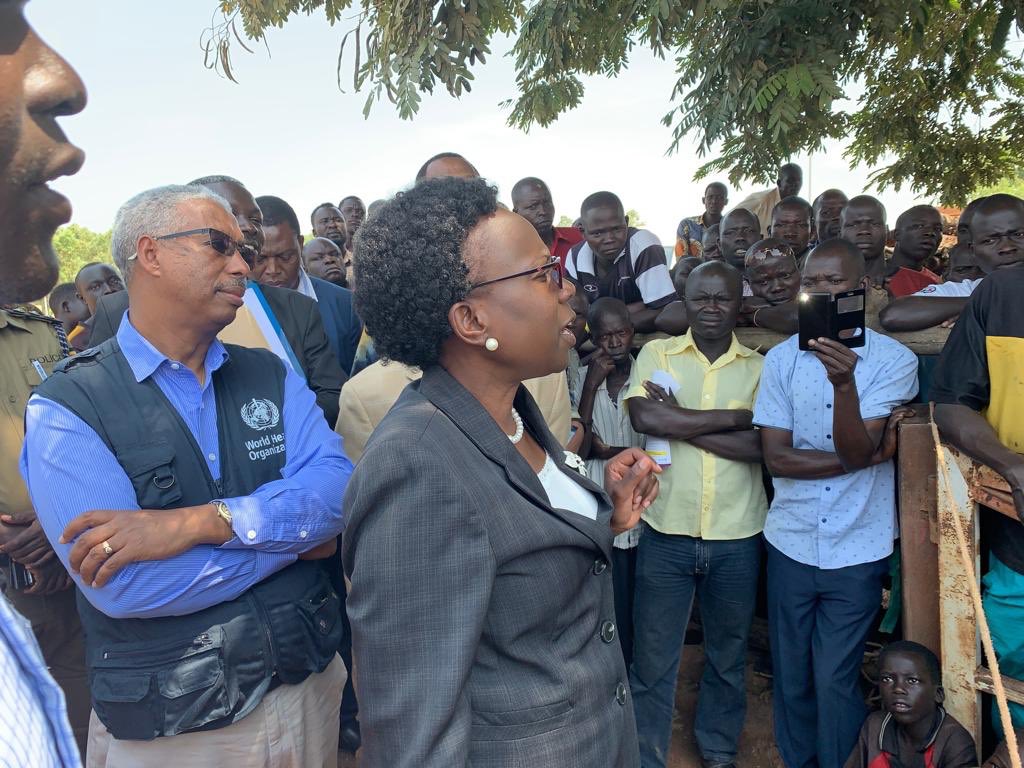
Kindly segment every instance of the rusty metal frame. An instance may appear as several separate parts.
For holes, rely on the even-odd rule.
[[[982,726],[980,693],[992,693],[992,679],[989,670],[983,666],[976,621],[966,579],[980,577],[978,545],[979,504],[1017,520],[1008,486],[1002,477],[989,468],[975,462],[955,449],[947,446],[953,498],[949,498],[941,484],[937,488],[939,584],[939,612],[943,675],[947,708],[980,743]],[[950,525],[959,524],[967,532],[974,562],[974,575],[964,569]],[[1009,701],[1024,704],[1024,682],[1003,676]]]
[[[1000,475],[947,446],[954,499],[947,498],[941,483],[937,483],[938,463],[927,415],[921,415],[904,420],[899,433],[898,495],[901,536],[903,602],[902,613],[904,637],[920,642],[938,653],[942,663],[947,708],[980,743],[982,728],[981,693],[993,693],[991,673],[983,663],[974,611],[966,580],[971,577],[963,567],[952,526],[957,522],[967,534],[974,565],[974,578],[979,578],[979,505],[1017,519],[1007,484]],[[1024,705],[1024,682],[1004,677],[1003,682],[1009,700]]]

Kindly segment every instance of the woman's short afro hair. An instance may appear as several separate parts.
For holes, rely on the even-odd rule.
[[[498,206],[496,189],[483,180],[448,177],[423,181],[386,202],[359,229],[354,240],[355,304],[357,311],[382,358],[422,368],[438,362],[443,342],[452,334],[447,314],[451,306],[465,298],[471,288],[462,251],[468,235],[481,219],[494,213]]]

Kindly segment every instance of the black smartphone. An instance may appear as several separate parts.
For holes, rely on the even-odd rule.
[[[808,341],[823,337],[830,337],[831,327],[832,295],[828,293],[800,293],[798,304],[798,316],[799,350],[811,350]]]
[[[865,319],[866,301],[865,289],[856,289],[835,295],[835,308],[834,321],[835,339],[849,348],[860,347],[865,344],[866,323]]]
[[[865,316],[866,301],[864,288],[833,295],[826,293],[801,293],[799,297],[798,315],[799,331],[799,350],[811,350],[809,340],[819,338],[828,338],[839,342],[850,348],[864,346],[866,333]]]
[[[6,555],[0,555],[0,566],[4,569],[9,587],[14,590],[21,591],[30,587],[35,583],[35,579],[29,570],[23,565],[16,562]]]

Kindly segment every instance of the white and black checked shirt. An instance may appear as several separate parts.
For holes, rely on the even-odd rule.
[[[77,747],[68,721],[64,694],[49,673],[29,623],[11,607],[6,598],[0,593],[0,768],[78,768],[81,764]]]
[[[615,399],[611,398],[605,379],[600,385],[595,395],[592,417],[593,430],[606,445],[617,447],[634,447],[643,448],[645,444],[645,435],[637,433],[633,428],[627,411],[624,407],[623,396],[628,389],[628,381],[623,386]],[[614,547],[621,549],[630,549],[638,545],[642,526],[638,525],[633,528],[616,535],[613,542]],[[596,458],[591,458],[586,461],[588,479],[604,488],[604,471],[608,461]],[[589,366],[582,366],[578,374],[573,381],[575,402],[578,406]]]

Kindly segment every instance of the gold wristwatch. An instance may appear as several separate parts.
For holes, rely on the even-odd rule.
[[[214,504],[218,517],[222,519],[231,530],[233,527],[233,519],[229,508],[226,503],[220,500],[214,500],[209,503]]]

